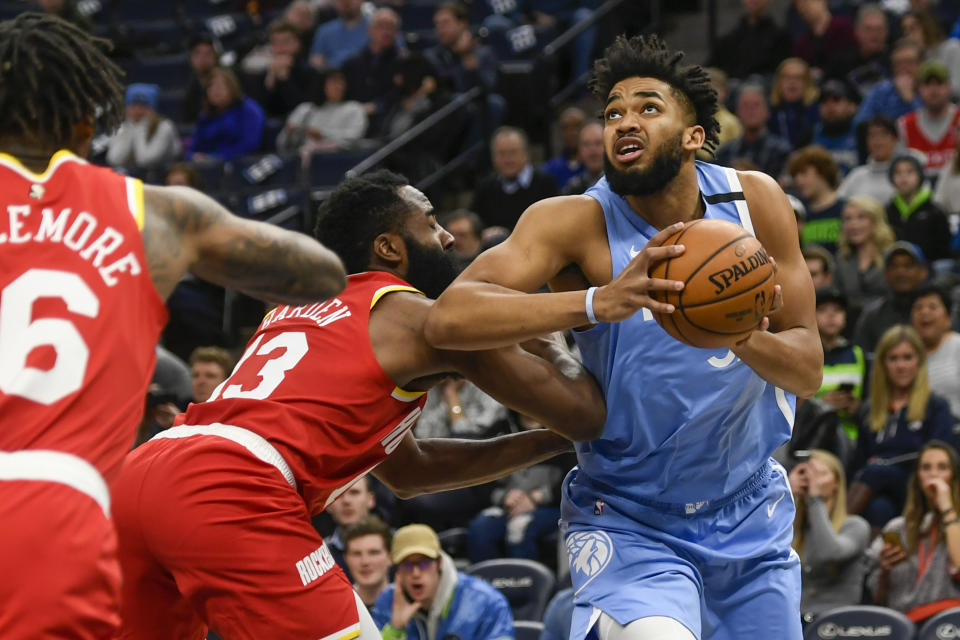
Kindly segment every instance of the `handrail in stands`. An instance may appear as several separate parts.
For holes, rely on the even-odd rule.
[[[561,49],[566,46],[582,33],[593,26],[601,19],[609,13],[621,5],[626,0],[608,0],[592,12],[590,17],[573,25],[549,43],[543,47],[541,54],[544,58],[552,57]],[[659,1],[651,2],[651,11],[656,4],[657,13],[659,13]]]
[[[404,146],[439,122],[483,95],[483,89],[477,86],[457,96],[447,104],[432,113],[423,120],[357,164],[346,172],[346,177],[354,177],[363,173],[374,167],[398,149]]]

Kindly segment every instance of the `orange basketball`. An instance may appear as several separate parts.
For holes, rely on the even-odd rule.
[[[727,221],[701,218],[686,224],[683,229],[666,240],[663,245],[680,244],[685,246],[684,253],[656,264],[649,272],[650,277],[682,281],[686,284],[682,291],[656,291],[650,294],[657,300],[675,305],[673,314],[654,314],[657,321],[671,336],[691,346],[703,348],[723,348],[743,339],[758,326],[773,304],[775,279],[773,267],[761,243],[742,227]]]

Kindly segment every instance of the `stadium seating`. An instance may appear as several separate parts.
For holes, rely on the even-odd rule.
[[[544,625],[542,622],[530,620],[514,620],[514,627],[515,640],[538,640],[543,631]]]
[[[277,187],[285,188],[298,185],[300,180],[300,160],[298,156],[287,155],[267,154],[268,155],[248,156],[230,162],[231,168],[226,175],[225,189],[241,192],[248,192],[255,189],[264,190]]]
[[[150,57],[139,60],[128,69],[126,83],[144,82],[156,84],[165,90],[176,90],[183,91],[190,76],[190,71],[188,55],[183,53],[171,55]]]
[[[886,638],[890,640],[913,640],[915,632],[915,624],[902,613],[883,607],[864,605],[842,607],[825,612],[804,629],[804,640],[818,640],[840,638]]]
[[[468,556],[467,548],[468,536],[468,529],[465,527],[457,527],[438,532],[438,536],[442,549],[454,559],[465,558]]]
[[[484,561],[471,565],[466,569],[466,573],[479,577],[487,581],[504,594],[510,604],[515,620],[541,620],[547,604],[555,589],[556,580],[552,572],[544,565],[535,561],[523,559],[509,559],[504,558]]]
[[[308,174],[309,185],[311,189],[318,189],[331,188],[339,183],[344,177],[346,172],[371,154],[371,150],[350,150],[333,153],[319,153],[311,156]]]
[[[960,638],[960,607],[956,607],[939,613],[928,619],[922,626],[917,636],[917,640],[942,640]]]

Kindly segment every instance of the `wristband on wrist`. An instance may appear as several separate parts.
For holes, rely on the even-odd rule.
[[[381,635],[384,640],[404,640],[406,637],[406,630],[394,628],[388,621],[381,630]]]
[[[945,528],[951,525],[958,524],[960,524],[960,518],[954,518],[943,522],[942,525]]]
[[[940,511],[941,516],[946,516],[948,513],[953,512],[956,510],[952,506],[948,508]]]
[[[593,303],[594,295],[597,289],[597,286],[592,286],[587,290],[585,300],[585,310],[588,321],[592,324],[597,324],[598,322],[594,312]]]

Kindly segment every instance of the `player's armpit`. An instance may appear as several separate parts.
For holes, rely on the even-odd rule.
[[[408,432],[394,452],[371,472],[399,497],[405,499],[423,494],[449,490],[487,483],[566,452],[573,451],[571,442],[546,429],[537,429],[484,440],[473,440],[450,438],[436,438],[417,440]]]
[[[516,343],[531,337],[586,324],[584,291],[527,295],[544,285],[569,264],[580,263],[584,254],[592,250],[587,239],[595,237],[604,244],[606,240],[602,227],[603,215],[598,203],[585,195],[545,199],[528,208],[507,240],[480,255],[441,296],[429,315],[425,329],[427,340],[437,348],[460,349],[489,349]]]
[[[302,304],[330,297],[342,291],[346,283],[343,265],[335,254],[307,236],[264,223],[247,220],[234,216],[214,200],[190,188],[144,186],[145,206],[144,245],[151,276],[160,295],[166,298],[186,272],[190,271],[199,277],[270,302]]]
[[[747,340],[733,348],[734,352],[766,380],[799,396],[808,397],[817,392],[822,380],[823,354],[816,323],[814,290],[806,265],[800,250],[794,213],[782,190],[771,177],[756,172],[741,172],[740,177],[750,210],[756,236],[777,263],[777,281],[782,290],[782,307],[770,317],[770,332],[754,331]]]

